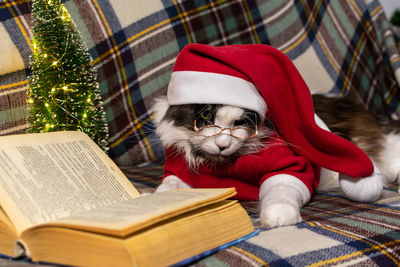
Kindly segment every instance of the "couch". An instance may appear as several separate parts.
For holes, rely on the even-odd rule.
[[[176,55],[186,44],[195,42],[215,45],[259,43],[269,44],[283,51],[295,64],[313,93],[345,94],[354,91],[373,114],[398,119],[400,114],[400,43],[395,29],[390,25],[378,0],[309,1],[305,0],[126,0],[63,0],[80,32],[98,71],[98,78],[109,130],[109,155],[121,168],[134,185],[142,192],[153,192],[163,173],[162,166],[165,155],[162,145],[154,130],[153,115],[149,112],[153,99],[165,93]],[[398,266],[400,262],[400,198],[395,187],[385,189],[381,199],[374,203],[359,203],[347,200],[339,191],[315,194],[308,205],[301,210],[303,222],[293,226],[278,228],[263,228],[258,222],[257,202],[242,202],[260,232],[252,238],[193,263],[196,266],[324,266],[335,265]],[[31,0],[2,0],[0,4],[0,135],[25,133],[28,128],[25,94],[28,87],[29,64],[32,44],[30,40],[32,36]],[[0,259],[0,265],[31,265],[25,262]]]

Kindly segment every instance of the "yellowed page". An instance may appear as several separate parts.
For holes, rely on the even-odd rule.
[[[6,255],[10,256],[14,256],[14,246],[17,239],[19,238],[15,229],[12,223],[5,212],[4,212],[2,208],[0,206],[0,253]]]
[[[224,200],[236,194],[235,188],[227,188],[225,189],[176,189],[148,195],[96,209],[74,216],[62,218],[57,221],[44,224],[36,227],[55,226],[55,225],[101,233],[123,237],[143,228],[185,212],[204,206]]]
[[[14,226],[12,222],[11,222],[9,218],[2,208],[0,206],[0,221],[1,221],[11,229],[15,229],[13,230],[16,231]]]
[[[53,132],[55,133],[17,135],[0,137],[0,202],[4,210],[13,222],[19,233],[24,229],[33,225],[76,214],[83,211],[105,206],[139,196],[137,191],[114,163],[87,135],[81,132]]]
[[[208,206],[202,209],[183,214],[179,220],[172,220],[165,224],[161,223],[154,226],[145,231],[140,232],[136,235],[128,237],[126,243],[132,257],[135,261],[136,266],[147,266],[158,267],[169,266],[180,261],[203,252],[222,245],[254,232],[254,228],[250,219],[246,211],[241,207],[239,203],[228,200]]]

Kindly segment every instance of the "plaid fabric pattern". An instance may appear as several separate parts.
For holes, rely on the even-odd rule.
[[[0,34],[2,41],[0,56],[1,61],[0,65],[0,135],[15,133],[24,133],[28,126],[27,122],[26,101],[26,91],[28,87],[27,75],[29,64],[29,58],[31,51],[31,37],[30,23],[31,19],[30,12],[30,6],[27,1],[19,1],[18,4],[13,1],[0,1]]]
[[[315,194],[311,200],[301,211],[303,222],[293,226],[270,229],[261,227],[258,221],[258,201],[249,201],[241,203],[248,212],[254,224],[261,231],[258,235],[197,262],[192,265],[200,267],[211,266],[327,266],[342,264],[349,266],[400,266],[400,197],[394,189],[387,189],[380,200],[375,203],[359,203],[348,200],[339,192],[321,193]],[[162,167],[145,167],[143,168],[128,168],[123,171],[134,185],[142,192],[152,192],[159,183],[163,172]]]
[[[109,144],[111,157],[121,166],[130,166],[146,162],[161,163],[164,158],[164,150],[158,137],[154,132],[154,124],[149,110],[155,97],[165,93],[175,58],[184,45],[195,42],[215,45],[234,44],[263,43],[277,47],[292,59],[312,91],[343,94],[350,90],[356,90],[365,103],[373,112],[398,118],[400,114],[399,101],[400,59],[398,38],[389,24],[378,1],[374,0],[323,1],[285,0],[209,0],[183,1],[167,0],[131,1],[127,0],[64,0],[65,4],[83,37],[99,73],[99,81],[110,132]],[[0,34],[6,45],[0,52],[2,60],[0,71],[0,134],[23,133],[27,128],[25,95],[29,70],[29,56],[31,52],[31,2],[27,0],[0,0]],[[9,58],[4,55],[18,55]]]

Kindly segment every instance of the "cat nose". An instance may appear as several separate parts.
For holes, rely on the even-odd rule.
[[[231,137],[228,135],[221,135],[217,137],[215,141],[215,145],[218,147],[219,151],[220,152],[221,152],[230,147],[231,143]]]
[[[220,152],[224,151],[227,147],[228,146],[223,146],[217,145],[219,149],[219,153]]]

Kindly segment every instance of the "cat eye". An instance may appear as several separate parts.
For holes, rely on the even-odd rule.
[[[199,126],[210,124],[211,120],[212,121],[215,114],[215,105],[205,104],[195,104],[193,105],[194,109],[194,119],[196,119]]]
[[[241,119],[234,121],[234,126],[240,126],[250,128],[254,128],[257,123],[257,119],[256,116],[258,115],[255,115],[255,119],[254,120],[247,118]]]
[[[202,112],[201,111],[200,117],[205,120],[210,120],[212,116],[212,112],[210,110],[206,110]]]
[[[229,130],[230,137],[231,136],[235,138],[242,139],[244,139],[243,140],[252,138],[258,135],[257,125],[256,124],[255,129],[253,129],[246,127],[238,126],[231,128],[223,128],[219,126],[215,125],[206,125],[201,127],[197,127],[197,123],[195,119],[194,121],[194,129],[199,136],[205,137],[209,137],[216,136],[220,134],[224,131]]]
[[[241,126],[246,125],[249,123],[244,119],[240,119],[242,120],[236,120],[234,123],[235,126]]]

